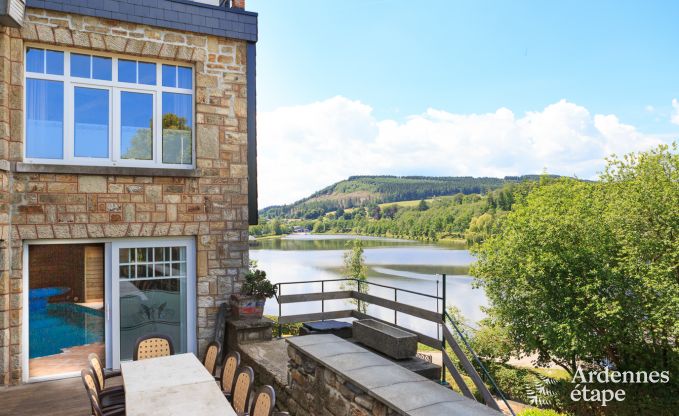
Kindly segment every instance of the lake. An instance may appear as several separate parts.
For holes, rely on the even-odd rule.
[[[435,295],[442,292],[441,274],[447,274],[447,304],[457,306],[468,320],[476,322],[485,316],[480,307],[488,305],[483,289],[472,289],[472,277],[468,275],[470,265],[475,259],[464,247],[440,244],[430,244],[407,240],[347,235],[326,235],[294,234],[278,239],[261,240],[259,246],[250,248],[250,258],[258,262],[258,268],[266,271],[269,278],[273,283],[306,281],[342,278],[343,259],[347,243],[357,238],[363,240],[369,282]],[[433,336],[437,335],[436,325],[430,322],[399,313],[397,318],[399,325]],[[437,305],[435,299],[399,292],[397,301],[436,311]],[[283,305],[283,315],[321,312],[321,301]],[[321,292],[321,283],[282,285],[283,294]],[[394,322],[394,311],[371,305],[367,313],[390,322]],[[345,300],[325,301],[325,311],[348,309],[351,305]],[[368,293],[394,300],[394,290],[371,286]],[[278,305],[274,297],[266,303],[265,314],[278,316]],[[325,283],[325,291],[341,290],[341,283]]]

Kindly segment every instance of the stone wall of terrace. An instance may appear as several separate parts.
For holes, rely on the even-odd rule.
[[[286,405],[291,413],[297,416],[323,415],[344,416],[348,415],[355,416],[392,416],[401,414],[370,396],[368,392],[337,373],[331,369],[324,366],[316,359],[302,353],[292,346],[288,346],[288,352],[290,359],[289,368],[291,381],[289,388],[290,394]]]
[[[353,343],[332,335],[309,335],[287,338],[289,361],[289,381],[286,407],[296,416],[321,415],[346,416],[390,416],[394,415],[415,416],[434,416],[458,414],[472,416],[489,416],[501,414],[475,401],[464,397],[457,393]]]
[[[196,242],[198,326],[197,331],[200,353],[213,334],[215,317],[220,304],[227,301],[231,293],[239,291],[240,281],[248,265],[248,204],[246,42],[242,41],[99,18],[28,8],[25,25],[22,29],[0,28],[0,277],[0,384],[14,384],[20,382],[22,371],[22,316],[23,292],[22,248],[24,240],[192,236]],[[195,102],[196,154],[195,169],[182,172],[148,169],[29,165],[23,163],[24,75],[25,46],[28,42],[37,46],[75,48],[86,52],[101,51],[132,57],[169,60],[191,65],[195,72]]]

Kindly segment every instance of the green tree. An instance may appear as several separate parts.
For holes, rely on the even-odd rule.
[[[485,239],[494,233],[498,224],[494,215],[490,213],[485,213],[472,219],[468,229],[465,234],[465,237],[469,245],[481,243]]]
[[[344,253],[344,268],[342,274],[345,278],[356,279],[343,285],[344,288],[348,288],[352,290],[356,290],[362,293],[367,293],[367,284],[360,284],[359,282],[367,281],[367,268],[365,264],[363,242],[359,238],[347,243],[348,251]],[[358,306],[359,312],[366,313],[368,305],[364,302],[357,302],[353,300]]]
[[[666,146],[644,153],[611,159],[601,182],[583,182],[567,179],[546,180],[516,202],[514,209],[503,222],[498,233],[472,249],[478,260],[472,269],[477,284],[484,287],[499,323],[506,326],[510,336],[524,352],[538,352],[540,362],[554,361],[572,374],[580,362],[595,366],[614,365],[617,369],[678,370],[677,348],[679,305],[679,164],[676,144],[671,152]]]
[[[275,219],[271,221],[270,225],[271,233],[276,234],[274,235],[279,235],[283,234],[283,230],[282,229],[280,220],[276,219]]]
[[[423,198],[419,203],[417,209],[420,211],[425,211],[430,208],[429,207],[425,200]]]

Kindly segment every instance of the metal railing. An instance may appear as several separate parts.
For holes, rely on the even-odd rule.
[[[448,354],[447,345],[449,345],[463,368],[481,394],[486,405],[496,410],[500,410],[497,403],[447,325],[449,323],[497,394],[507,407],[511,414],[515,415],[505,396],[498,386],[469,343],[464,334],[446,310],[446,275],[442,274],[443,287],[442,296],[438,296],[438,280],[437,282],[437,295],[428,294],[358,279],[348,278],[287,282],[277,283],[275,296],[278,303],[278,337],[282,338],[282,325],[287,324],[332,319],[350,318],[365,319],[372,319],[387,323],[417,335],[419,342],[430,347],[442,350],[441,384],[446,385],[446,370],[448,370],[460,390],[465,397],[476,400]],[[432,322],[437,323],[437,339],[398,325],[398,312]],[[295,315],[282,315],[282,304],[321,301],[321,312]],[[399,302],[399,292],[407,293],[436,300],[436,312],[430,310]],[[362,311],[362,302],[394,310],[394,322],[387,322]],[[310,284],[319,284],[322,292],[283,295],[283,285]],[[340,310],[326,312],[325,300],[354,299],[357,303],[357,309]],[[372,295],[363,290],[362,284],[393,290],[393,300]],[[355,282],[357,290],[345,289],[326,292],[326,283]]]

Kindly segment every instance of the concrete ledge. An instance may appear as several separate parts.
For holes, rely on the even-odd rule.
[[[292,399],[301,400],[306,405],[310,414],[325,414],[323,409],[327,402],[333,409],[363,407],[363,414],[376,415],[375,407],[379,402],[381,414],[411,416],[432,416],[449,415],[486,416],[498,415],[502,414],[480,403],[462,396],[451,390],[403,368],[388,360],[334,335],[309,335],[288,338],[292,382],[290,386]],[[344,399],[310,402],[303,399],[308,395],[313,394],[324,395],[318,390],[328,390],[327,397],[338,397],[334,390],[341,392],[345,388],[354,391]],[[328,375],[326,371],[331,371],[335,376]],[[360,402],[366,402],[368,406],[363,406]]]
[[[197,169],[176,169],[154,168],[125,167],[117,166],[85,166],[46,164],[36,164],[17,162],[13,171],[19,173],[70,174],[100,175],[113,176],[149,176],[172,177],[201,177]],[[0,169],[3,169],[1,165]]]

